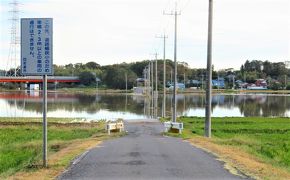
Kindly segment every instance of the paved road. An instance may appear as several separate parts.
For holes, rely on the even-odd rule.
[[[194,147],[178,138],[166,137],[162,136],[161,133],[163,129],[161,123],[155,122],[131,123],[126,124],[127,135],[121,138],[105,141],[99,147],[92,149],[87,153],[77,160],[75,164],[71,166],[68,170],[59,177],[59,179],[133,179],[131,180],[140,179],[225,179],[242,179],[241,177],[233,175],[223,168],[223,164],[215,159],[213,156],[199,149]]]

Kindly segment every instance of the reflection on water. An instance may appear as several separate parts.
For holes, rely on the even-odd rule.
[[[161,116],[162,112],[163,101],[160,95],[157,102],[158,108],[151,108],[153,101],[142,96],[126,95],[109,95],[99,94],[93,95],[77,94],[55,93],[48,93],[48,117],[68,117],[100,119],[114,119],[118,118],[131,119],[139,119],[157,116]],[[275,116],[284,117],[290,117],[290,96],[261,95],[255,94],[257,95],[214,95],[212,101],[213,105],[212,106],[213,116],[221,117],[228,116],[256,116],[271,117]],[[42,109],[42,96],[41,92],[36,91],[32,92],[0,92],[0,117],[41,117]],[[177,94],[177,111],[178,115],[197,116],[204,116],[205,100],[205,95],[187,95]],[[166,115],[171,116],[171,95],[166,95]]]

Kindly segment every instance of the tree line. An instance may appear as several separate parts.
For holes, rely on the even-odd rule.
[[[98,80],[99,87],[114,89],[126,89],[126,76],[127,78],[127,84],[129,89],[137,85],[136,78],[143,78],[143,70],[150,64],[150,59],[137,62],[116,64],[102,66],[96,62],[93,61],[85,63],[79,63],[63,65],[54,65],[54,76],[79,76],[81,82],[79,86],[95,86]],[[290,74],[290,70],[286,66],[285,62],[273,62],[257,60],[247,60],[240,68],[239,70],[228,69],[218,70],[218,71],[213,68],[213,79],[224,78],[226,83],[226,88],[229,88],[233,86],[233,77],[237,80],[249,83],[253,83],[258,79],[266,79],[270,86],[277,86],[276,88],[286,87]],[[200,68],[190,68],[186,62],[178,62],[177,69],[177,78],[178,82],[185,83],[187,87],[194,85],[192,80],[196,80],[202,83],[197,86],[201,86],[206,80],[206,69]],[[172,84],[173,78],[174,62],[168,58],[166,61],[166,83],[168,86]],[[157,60],[158,76],[159,88],[162,89],[163,79],[163,60]],[[9,70],[13,72],[13,69]]]
[[[95,62],[90,62],[83,64],[82,63],[70,64],[62,66],[54,65],[55,75],[58,76],[79,76],[82,84],[86,86],[95,85],[96,81],[96,78],[100,79],[100,84],[102,87],[116,89],[126,89],[126,75],[127,79],[128,88],[131,88],[136,85],[136,79],[144,77],[143,70],[150,64],[150,59],[137,62],[116,64],[102,66]],[[225,69],[216,71],[213,66],[213,79],[224,78],[226,83],[227,87],[231,87],[233,82],[231,78],[235,77],[235,80],[240,80],[249,83],[253,83],[258,79],[266,79],[270,86],[277,85],[284,87],[287,85],[290,74],[289,68],[287,68],[285,62],[273,62],[257,60],[247,60],[240,68],[239,70]],[[196,80],[200,82],[205,82],[206,78],[206,68],[190,68],[186,62],[178,62],[177,69],[177,81],[184,83],[188,86],[192,86],[192,80]],[[166,61],[166,84],[169,85],[172,83],[173,79],[174,62],[168,58]],[[163,80],[163,60],[157,60],[158,76],[159,88],[162,88]]]

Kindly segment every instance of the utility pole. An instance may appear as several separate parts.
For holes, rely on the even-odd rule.
[[[162,38],[163,40],[163,62],[164,60],[163,67],[163,106],[162,117],[166,117],[166,38],[167,38],[169,37],[165,35],[165,32],[163,36],[156,36],[156,38]]]
[[[217,71],[218,76],[217,80],[218,84],[218,92],[220,88],[220,82],[219,78],[220,80],[219,75],[219,71]]]
[[[206,108],[205,129],[205,136],[210,138],[211,136],[211,107],[212,83],[212,28],[213,10],[213,0],[209,0],[209,6],[208,25],[208,29],[207,56],[207,80],[206,99]]]
[[[156,120],[157,118],[157,110],[158,108],[157,109],[158,104],[157,106],[158,102],[158,79],[157,66],[158,68],[157,63],[157,53],[155,53],[155,90],[154,103],[155,107],[154,105],[155,115]]]
[[[290,65],[290,61],[285,61],[285,67],[286,71],[285,76],[285,91],[287,88],[287,69]]]
[[[158,89],[158,79],[157,66],[158,68],[157,63],[157,57],[158,53],[154,53],[155,59],[155,89],[156,95],[157,97]]]
[[[205,83],[203,83],[204,79],[204,75],[202,73],[201,78],[202,78],[201,81],[201,90],[205,89],[204,88],[203,84]]]
[[[151,95],[151,61],[149,61],[148,68],[147,76],[148,80],[147,87],[148,103],[148,114],[150,117],[151,119],[151,102],[150,104],[151,98],[150,99]]]
[[[170,79],[171,77],[170,81],[170,85],[172,85],[172,70],[171,68],[170,75]]]
[[[235,87],[235,75],[233,73],[233,86],[232,88],[234,91]]]
[[[147,75],[148,83],[146,84],[147,86],[146,85],[147,89],[147,94],[149,98],[150,96],[150,91],[151,77],[151,72],[150,61],[148,65],[148,70]]]
[[[165,12],[162,14],[167,15],[174,15],[175,21],[175,25],[174,42],[174,85],[173,92],[174,90],[173,95],[173,116],[172,121],[175,122],[176,122],[176,95],[177,91],[176,87],[177,83],[177,64],[176,60],[177,56],[177,16],[181,14],[180,12],[177,12],[177,1],[175,4],[175,11],[170,13],[165,13]]]
[[[127,73],[125,73],[125,79],[126,85],[125,83],[126,89],[126,95],[127,93]]]
[[[158,66],[157,61],[157,57],[158,53],[154,53],[151,55],[154,55],[155,59],[155,90],[153,94],[154,96],[153,95],[154,101],[154,112],[156,119],[157,117],[157,105],[158,101],[157,103],[158,95],[158,77],[157,66],[158,68],[157,64]],[[152,83],[152,87],[154,87],[153,85]],[[154,63],[153,61],[152,64]],[[152,67],[153,69],[153,66]],[[153,76],[152,77],[153,79]]]
[[[153,81],[154,75],[153,77],[154,70],[153,65],[153,61],[150,61],[151,65],[151,100],[152,104],[151,109],[153,113],[153,111],[154,103],[154,79]],[[152,112],[152,116],[153,114]]]

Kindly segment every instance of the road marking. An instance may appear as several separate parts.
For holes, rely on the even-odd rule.
[[[79,161],[80,163],[80,160],[84,158],[87,154],[89,151],[89,150],[85,152],[81,155],[74,161],[73,162],[72,164],[74,165],[78,163]]]

